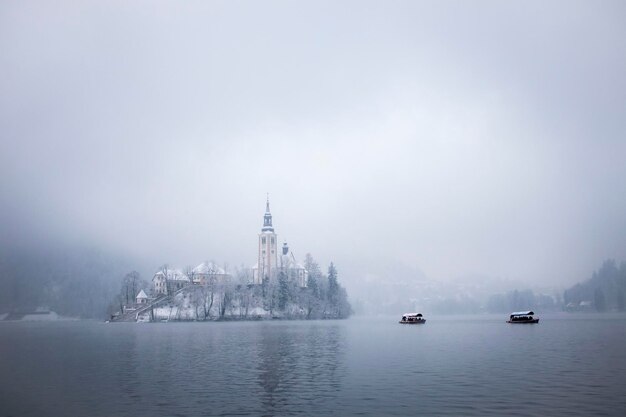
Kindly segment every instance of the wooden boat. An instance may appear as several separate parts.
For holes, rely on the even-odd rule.
[[[539,318],[533,318],[534,312],[532,311],[523,311],[519,312],[512,312],[507,323],[516,324],[535,324],[539,322]]]
[[[401,324],[424,324],[426,321],[421,313],[407,313],[402,316],[402,319],[398,322]]]

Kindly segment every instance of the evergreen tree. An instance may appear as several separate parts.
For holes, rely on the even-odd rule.
[[[290,295],[288,278],[286,273],[281,271],[279,275],[278,282],[278,307],[280,311],[284,311],[290,299]]]
[[[335,318],[338,314],[339,296],[339,286],[337,278],[337,271],[332,261],[328,269],[328,289],[327,298],[330,311],[331,315]]]
[[[306,318],[316,318],[319,311],[320,301],[320,292],[318,283],[317,278],[313,275],[309,275],[307,283],[307,287],[304,291],[303,303],[305,310]]]

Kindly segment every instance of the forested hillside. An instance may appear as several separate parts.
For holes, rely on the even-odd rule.
[[[586,302],[588,306],[600,312],[607,311],[624,311],[625,307],[626,289],[626,262],[623,262],[618,266],[615,260],[606,260],[600,268],[600,269],[593,273],[592,277],[586,281],[575,285],[564,292],[564,304],[570,309],[577,309],[581,304]]]
[[[68,245],[29,245],[23,247],[5,244],[0,249],[0,312],[29,310],[38,307],[47,307],[61,315],[85,318],[102,318],[106,315],[108,304],[118,290],[120,281],[129,269],[129,262],[121,257],[93,247],[87,248]]]

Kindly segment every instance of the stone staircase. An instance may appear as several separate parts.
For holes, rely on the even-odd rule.
[[[135,309],[111,318],[110,322],[136,322],[141,314],[151,310],[153,308],[155,308],[164,303],[172,301],[174,297],[184,291],[188,287],[184,287],[169,295],[162,295],[158,297],[150,302]]]
[[[139,315],[156,307],[160,304],[170,300],[173,296],[161,296],[150,302],[135,309],[116,316],[112,317],[110,321],[113,322],[136,322]]]

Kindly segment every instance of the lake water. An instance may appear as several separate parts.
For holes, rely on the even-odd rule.
[[[398,317],[302,322],[279,321],[269,322],[177,323],[140,324],[130,323],[109,324],[83,321],[44,323],[0,322],[0,416],[125,416],[302,415],[307,416],[338,415],[389,416],[393,415],[534,416],[626,416],[626,315],[568,315],[543,316],[539,325],[507,325],[505,316],[429,317],[426,325],[406,326],[397,324]]]

